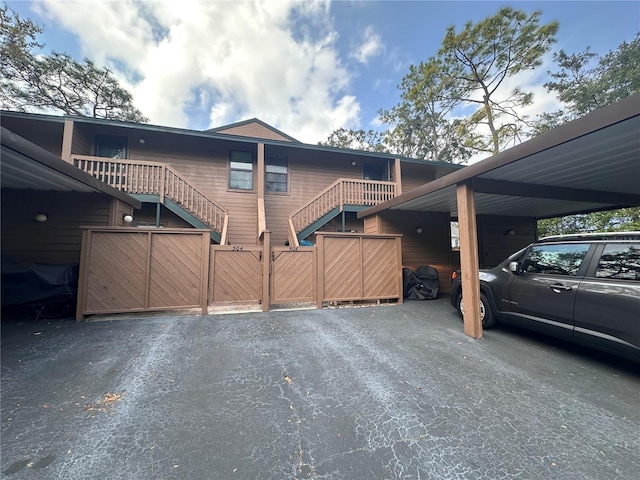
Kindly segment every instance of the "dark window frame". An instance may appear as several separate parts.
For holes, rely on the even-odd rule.
[[[94,156],[102,158],[123,159],[121,160],[128,159],[129,150],[128,147],[128,137],[124,136],[103,134],[95,134]],[[113,147],[119,143],[121,146],[122,155],[105,155],[102,150],[110,149],[114,151],[119,150]],[[111,146],[103,145],[110,142],[112,142]]]
[[[233,191],[244,192],[255,192],[255,170],[256,172],[254,156],[253,152],[242,150],[229,150],[228,175],[228,189]],[[248,169],[238,168],[239,164],[246,164],[251,165],[250,188],[246,188],[238,185],[241,183],[241,179],[234,179],[234,172],[240,173],[244,173],[248,172]],[[245,157],[249,156],[250,160]],[[237,164],[234,168],[234,163]]]
[[[281,155],[267,155],[265,159],[265,193],[274,194],[282,194],[284,195],[289,194],[290,188],[290,170],[288,157]],[[269,181],[269,176],[285,176],[285,181]],[[287,170],[284,172],[270,172],[269,167],[283,167]],[[285,190],[276,190],[270,188],[270,184],[277,185],[284,185]]]

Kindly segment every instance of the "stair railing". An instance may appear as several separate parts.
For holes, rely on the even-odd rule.
[[[164,198],[167,197],[200,220],[218,232],[226,233],[226,225],[228,221],[228,215],[225,209],[207,196],[173,168],[163,163],[124,160],[89,156],[73,155],[72,159],[76,167],[115,188],[133,194],[159,195],[160,203],[164,203]],[[221,244],[225,244],[227,239],[221,238]]]

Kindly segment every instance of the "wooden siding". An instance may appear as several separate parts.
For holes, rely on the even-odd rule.
[[[156,226],[156,204],[148,203],[143,203],[141,209],[136,210],[133,212],[134,220],[132,226]],[[160,223],[160,227],[167,228],[193,228],[190,224],[163,206],[161,206]]]
[[[231,304],[258,303],[262,302],[263,256],[263,247],[259,246],[220,246],[216,245],[210,247],[211,251],[210,258],[210,270],[209,275],[210,279],[209,302],[212,306]]]
[[[335,233],[337,234],[317,234],[319,280],[318,278],[318,306],[322,302],[364,300],[395,299],[402,302],[401,235],[364,235]]]
[[[408,192],[433,180],[436,178],[436,172],[435,167],[429,165],[425,165],[403,162],[401,167],[402,185],[402,190],[404,193]]]
[[[270,304],[309,303],[315,303],[317,291],[316,256],[316,247],[273,247],[271,257],[272,267]]]
[[[477,219],[478,228],[479,263],[481,268],[494,266],[512,254],[536,240],[536,219],[531,217],[515,217],[484,215],[479,215]],[[513,235],[509,234],[509,231],[514,231]]]
[[[109,218],[109,205],[110,199],[107,195],[69,192],[58,192],[23,190],[12,190],[2,189],[1,241],[3,252],[31,262],[56,264],[67,263],[79,263],[81,249],[82,233],[79,227],[83,225],[92,225],[107,226]],[[48,220],[42,223],[36,222],[34,218],[37,213],[47,213]]]
[[[449,214],[443,213],[415,212],[407,211],[387,211],[380,214],[382,233],[402,234],[402,265],[414,269],[420,266],[432,266],[438,270],[440,288],[441,292],[450,292],[450,274],[457,265],[453,265],[450,240]],[[415,231],[417,227],[422,227],[423,233],[419,234]]]
[[[37,118],[30,119],[7,116],[2,116],[1,121],[3,127],[43,148],[56,156],[60,157],[62,153],[62,145],[64,125],[63,122],[58,122],[42,121]]]
[[[264,139],[285,141],[290,142],[291,140],[275,131],[272,130],[257,122],[253,122],[221,130],[216,130],[215,133],[249,137]]]
[[[198,307],[206,314],[206,297],[208,276],[209,236],[206,230],[168,230],[109,227],[105,228],[89,228],[84,231],[80,271],[77,319],[93,314],[161,310]]]
[[[267,220],[267,227],[272,233],[272,245],[284,245],[288,238],[288,218],[291,213],[302,206],[325,189],[339,178],[353,178],[360,179],[362,175],[362,165],[351,165],[349,157],[344,157],[340,159],[332,158],[327,154],[322,152],[305,152],[295,149],[295,155],[288,154],[289,166],[289,180],[290,190],[287,194],[265,193],[265,205]],[[286,155],[288,153],[274,147],[266,146],[266,155]]]

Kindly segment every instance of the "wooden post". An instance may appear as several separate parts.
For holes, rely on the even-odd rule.
[[[208,311],[209,266],[210,244],[210,233],[204,231],[201,236],[202,251],[201,274],[200,298],[202,311],[202,315],[206,315]]]
[[[396,186],[395,185],[396,192],[395,190],[395,195],[398,196],[402,194],[402,190],[401,169],[401,164],[400,159],[396,158],[395,160],[394,158],[394,165],[395,179],[394,179]]]
[[[460,245],[460,257],[462,281],[462,293],[464,300],[464,333],[474,338],[482,338],[482,323],[480,313],[480,286],[478,268],[479,263],[475,204],[473,190],[470,184],[457,184],[457,199]]]
[[[264,231],[263,240],[263,250],[262,261],[263,267],[262,290],[262,311],[264,312],[269,310],[270,302],[270,275],[271,261],[270,238],[270,231]]]
[[[61,158],[67,162],[73,163],[71,158],[72,150],[73,131],[74,123],[71,119],[65,119],[64,123],[63,136],[62,149],[61,154]]]

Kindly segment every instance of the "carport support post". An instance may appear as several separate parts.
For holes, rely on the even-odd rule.
[[[462,293],[464,300],[464,333],[474,338],[482,338],[482,325],[480,313],[480,287],[478,269],[479,261],[474,191],[469,183],[457,184],[457,201],[460,244],[460,257],[462,281]]]

